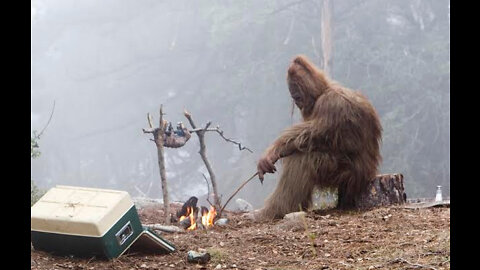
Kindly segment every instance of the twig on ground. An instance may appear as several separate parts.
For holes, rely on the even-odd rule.
[[[433,270],[437,270],[436,268],[432,267],[433,266],[419,264],[413,263],[410,262],[405,259],[401,258],[396,258],[388,262],[388,264],[401,263],[405,263],[413,267],[418,268],[424,268]]]
[[[86,265],[87,265],[93,260],[97,257],[94,256],[92,257],[87,261]]]
[[[142,226],[155,230],[159,230],[165,232],[172,233],[179,232],[183,232],[185,231],[176,226],[172,225],[168,225],[168,226],[160,224],[147,224]]]
[[[440,263],[438,264],[441,265],[442,265],[450,262],[450,259],[447,260]]]
[[[368,240],[362,239],[346,239],[342,241],[345,243],[350,243],[354,242],[361,243],[369,243],[373,242]]]

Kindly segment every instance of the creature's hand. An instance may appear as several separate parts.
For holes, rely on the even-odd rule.
[[[278,156],[272,153],[267,153],[258,161],[257,166],[257,170],[260,181],[263,182],[265,172],[266,173],[273,173],[276,171],[276,167],[274,166],[275,162],[280,158]]]

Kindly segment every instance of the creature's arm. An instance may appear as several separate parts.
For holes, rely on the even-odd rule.
[[[321,131],[319,125],[319,121],[308,121],[299,123],[292,126],[283,131],[281,135],[266,149],[262,157],[257,164],[257,170],[259,174],[259,178],[263,180],[264,172],[273,173],[276,171],[275,162],[279,159],[290,155],[296,152],[306,152],[323,150],[324,146],[320,145],[319,143],[321,135]]]

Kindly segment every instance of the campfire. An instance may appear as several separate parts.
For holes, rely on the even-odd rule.
[[[213,223],[217,213],[215,207],[213,206],[212,205],[209,211],[206,207],[202,207],[202,214],[201,221],[203,226],[207,228],[213,226]]]
[[[179,212],[177,212],[177,216],[179,219],[179,224],[187,230],[195,230],[200,227],[207,229],[213,227],[215,218],[217,216],[217,212],[214,206],[210,206],[210,210],[203,206],[200,209],[196,205],[198,200],[196,197],[192,197],[184,204]],[[199,211],[201,215],[198,215]]]

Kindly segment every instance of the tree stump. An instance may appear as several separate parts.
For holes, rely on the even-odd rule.
[[[402,204],[406,203],[406,194],[404,190],[403,175],[399,173],[395,174],[387,174],[377,175],[371,182],[364,191],[355,198],[348,200],[342,196],[341,188],[339,188],[338,199],[338,208],[346,209],[347,208],[351,208],[363,210],[370,209],[375,207],[386,206],[396,204]]]

